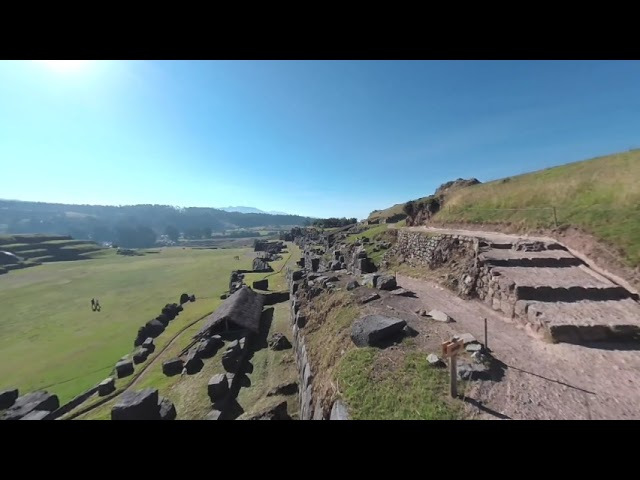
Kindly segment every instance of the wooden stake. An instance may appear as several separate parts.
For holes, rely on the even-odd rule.
[[[451,397],[456,398],[457,396],[457,355],[455,354],[450,357],[450,391]]]
[[[488,352],[489,348],[488,346],[487,329],[487,320],[488,319],[484,318],[484,342],[485,348]]]

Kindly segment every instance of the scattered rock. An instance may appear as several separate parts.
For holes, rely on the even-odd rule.
[[[411,327],[407,324],[403,329],[403,331],[406,336],[413,337],[417,336],[419,332]]]
[[[239,358],[240,354],[239,350],[235,349],[227,349],[222,357],[222,364],[224,368],[227,372],[235,373],[239,366]]]
[[[219,420],[222,413],[220,410],[213,409],[206,415],[204,419],[207,420]]]
[[[47,416],[49,416],[51,412],[42,410],[33,410],[33,411],[26,415],[21,418],[20,420],[45,420]]]
[[[395,277],[390,275],[380,275],[377,279],[375,287],[381,290],[391,290],[396,289],[397,285]]]
[[[192,302],[195,302],[196,300],[196,298],[194,294],[192,294],[189,299],[191,303]]]
[[[187,374],[191,375],[199,372],[203,368],[204,364],[199,356],[198,347],[196,346],[190,349],[187,355],[184,365]]]
[[[458,378],[462,380],[482,380],[487,378],[489,370],[484,364],[478,364],[458,363],[457,370]]]
[[[184,367],[183,360],[179,358],[175,358],[170,360],[163,362],[162,366],[162,370],[165,375],[170,376],[176,375],[181,373]]]
[[[0,410],[6,409],[10,407],[14,404],[18,397],[19,393],[18,389],[8,389],[0,392]]]
[[[139,348],[134,352],[133,357],[133,363],[135,364],[139,364],[145,362],[149,354],[148,350],[147,350],[143,348]]]
[[[363,304],[365,304],[378,299],[380,298],[380,295],[376,293],[374,293],[363,298],[361,302]]]
[[[369,315],[355,321],[352,326],[351,331],[351,338],[355,345],[359,347],[370,346],[379,346],[383,341],[391,338],[402,331],[406,324],[406,321],[396,318],[379,315]]]
[[[11,407],[3,412],[1,419],[4,420],[18,420],[32,412],[37,410],[51,412],[58,409],[60,405],[57,395],[49,393],[45,391],[35,391],[17,398]]]
[[[471,353],[480,352],[484,349],[483,348],[481,344],[477,343],[473,343],[471,344],[467,344],[465,348],[466,351]]]
[[[141,347],[146,350],[147,350],[149,354],[154,352],[155,351],[155,347],[154,343],[153,338],[149,337],[142,343]]]
[[[122,360],[117,363],[115,367],[118,378],[123,378],[128,376],[134,373],[134,368],[132,360]]]
[[[98,384],[98,395],[100,396],[104,396],[108,395],[114,391],[115,391],[115,379],[112,377],[108,377],[108,378],[104,380]]]
[[[221,296],[220,294],[220,299],[224,300],[224,299],[228,298],[228,295],[226,294],[222,294]]]
[[[217,374],[212,376],[208,383],[208,394],[210,399],[213,404],[223,399],[228,395],[229,391],[229,385],[226,374]]]
[[[360,286],[358,282],[356,280],[352,280],[347,284],[346,289],[349,291],[353,290],[359,287]]]
[[[439,310],[434,310],[429,311],[428,316],[430,317],[434,320],[441,322],[447,323],[451,322],[451,317],[450,317],[445,313]]]
[[[444,367],[445,363],[435,354],[429,354],[427,357],[427,361],[431,366],[438,367]]]
[[[378,274],[368,274],[363,276],[363,285],[370,288],[375,288],[376,286],[377,280],[379,276]]]
[[[397,288],[391,291],[390,290],[390,294],[397,296],[414,296],[414,293],[403,288]]]
[[[159,401],[159,410],[160,420],[175,420],[177,417],[177,412],[173,403],[168,399],[160,396]]]
[[[462,343],[466,346],[468,344],[477,342],[477,341],[473,335],[469,333],[464,333],[466,334],[459,335],[458,338],[464,342]]]
[[[146,336],[141,340],[144,341],[148,337],[156,338],[165,331],[165,327],[162,322],[156,319],[149,321],[145,326]]]
[[[342,401],[338,399],[334,403],[332,407],[330,416],[330,420],[350,420],[350,418],[347,407]]]
[[[277,332],[279,333],[274,333],[270,341],[269,340],[269,345],[272,350],[278,351],[288,349],[292,347],[291,343],[284,334]]]
[[[224,341],[222,339],[219,335],[215,335],[215,336],[207,338],[201,339],[198,343],[196,348],[197,350],[197,356],[200,358],[211,358],[217,353],[218,349],[224,345]]]
[[[281,395],[285,396],[292,395],[298,392],[298,386],[297,382],[290,382],[288,383],[281,383],[276,387],[270,390],[267,394],[267,396],[272,396]]]
[[[182,305],[183,304],[187,303],[189,300],[189,295],[186,293],[182,293],[184,294],[181,294],[179,303]]]
[[[156,420],[160,419],[160,410],[158,390],[156,389],[147,388],[139,391],[128,391],[123,394],[111,411],[111,420]]]

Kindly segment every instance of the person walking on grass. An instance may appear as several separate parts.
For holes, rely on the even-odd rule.
[[[92,311],[95,311],[96,307],[96,303],[94,298],[92,298],[91,301],[91,305]]]
[[[95,301],[95,307],[96,311],[100,311],[101,309],[101,305],[100,307],[99,301],[97,298]]]

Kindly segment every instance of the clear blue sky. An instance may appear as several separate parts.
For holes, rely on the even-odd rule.
[[[218,207],[241,205],[305,215],[365,217],[372,210],[429,194],[441,183],[460,177],[476,177],[484,181],[640,146],[640,62],[588,61],[94,61],[74,65],[27,61],[0,61],[0,198],[54,202],[122,205],[140,203]]]

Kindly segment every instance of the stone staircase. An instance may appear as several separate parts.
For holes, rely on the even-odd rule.
[[[637,301],[637,296],[591,269],[580,259],[573,255],[562,245],[552,242],[528,242],[520,240],[509,243],[504,242],[496,243],[481,240],[478,245],[477,260],[479,275],[476,281],[476,291],[479,297],[493,308],[520,322],[531,332],[552,342],[583,343],[603,341],[640,340],[640,305]]]

